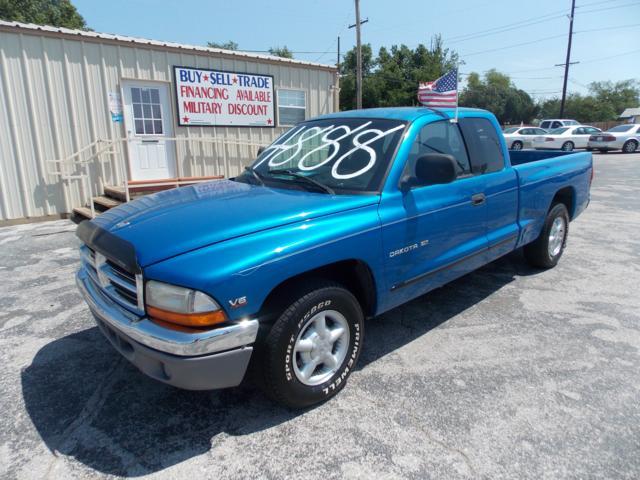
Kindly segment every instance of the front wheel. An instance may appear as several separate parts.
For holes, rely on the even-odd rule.
[[[565,205],[561,203],[556,203],[551,208],[548,213],[540,235],[535,241],[523,247],[526,260],[533,266],[541,268],[552,268],[557,264],[565,248],[568,234],[569,220],[569,214]]]
[[[573,142],[569,141],[567,141],[561,146],[562,151],[573,151],[575,146]]]
[[[318,284],[308,293],[294,301],[275,322],[265,341],[262,366],[263,387],[267,395],[280,404],[296,408],[309,406],[326,400],[337,394],[344,386],[358,359],[362,345],[364,330],[364,318],[361,307],[355,297],[341,285],[327,282]]]

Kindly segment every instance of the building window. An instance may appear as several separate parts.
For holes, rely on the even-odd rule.
[[[131,90],[135,128],[136,135],[158,135],[163,133],[162,128],[162,115],[160,101],[159,89],[155,88],[142,88],[134,87]]]
[[[304,91],[300,90],[277,89],[278,111],[278,124],[281,126],[292,126],[305,120],[306,116],[306,96]]]

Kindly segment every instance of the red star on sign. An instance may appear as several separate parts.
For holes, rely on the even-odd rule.
[[[207,82],[209,78],[208,75],[205,74],[203,77],[203,79],[206,83]]]
[[[232,80],[234,84],[236,84],[238,80],[237,81],[237,77],[234,76]]]
[[[268,119],[267,122],[270,126],[272,122],[272,120],[270,119]]]
[[[190,122],[189,121],[189,117],[188,116],[184,116],[183,118],[183,122],[186,123]]]

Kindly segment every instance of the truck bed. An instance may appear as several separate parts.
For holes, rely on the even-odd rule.
[[[515,166],[538,161],[551,159],[569,155],[573,155],[578,152],[567,152],[555,150],[509,150],[511,165],[515,167]]]
[[[519,188],[519,215],[521,230],[518,246],[522,246],[536,239],[540,232],[547,212],[555,196],[559,194],[570,200],[571,206],[569,213],[572,220],[576,217],[588,206],[592,166],[592,154],[588,152],[526,151],[509,151],[511,163],[518,178]]]

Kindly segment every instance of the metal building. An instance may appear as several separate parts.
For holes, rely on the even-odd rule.
[[[0,21],[0,222],[28,217],[65,216],[75,208],[93,204],[91,199],[113,186],[126,190],[165,183],[180,185],[216,176],[232,177],[255,158],[258,148],[267,144],[297,121],[336,110],[338,101],[338,77],[334,66],[242,52],[171,43],[85,31]]]

